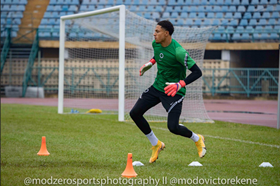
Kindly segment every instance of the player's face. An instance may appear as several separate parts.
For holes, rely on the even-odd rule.
[[[157,25],[154,33],[155,42],[158,43],[162,43],[164,40],[165,42],[165,40],[169,33],[167,32],[169,31],[167,31],[159,25]]]

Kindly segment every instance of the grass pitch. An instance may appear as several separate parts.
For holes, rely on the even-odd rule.
[[[151,153],[151,146],[149,141],[133,123],[117,122],[117,115],[86,115],[72,114],[58,115],[56,107],[19,105],[11,104],[1,104],[1,185],[6,186],[24,185],[24,180],[28,177],[46,180],[40,185],[47,185],[47,179],[83,179],[119,179],[126,166],[127,154],[132,152],[134,161],[140,161],[146,165],[134,168],[138,175],[135,179],[160,179],[158,185],[171,185],[170,181],[173,177],[181,179],[180,185],[189,185],[182,180],[194,179],[212,179],[212,185],[214,179],[257,179],[257,185],[275,186],[280,184],[280,131],[272,128],[216,121],[214,124],[184,124],[190,129],[197,133],[205,135],[207,154],[203,159],[199,159],[194,143],[190,140],[170,133],[164,123],[151,123],[151,127],[158,138],[166,144],[166,149],[160,153],[158,161],[152,164],[148,163]],[[50,156],[38,156],[37,153],[40,149],[42,135],[46,136],[47,146]],[[200,167],[191,167],[187,166],[194,161],[198,161],[204,166]],[[275,167],[258,167],[263,162],[269,162]],[[144,185],[144,182],[137,181],[133,185]],[[71,185],[69,181],[59,185]],[[126,185],[121,183],[114,182],[113,185]],[[156,185],[156,181],[151,183],[146,185]],[[71,180],[73,185],[80,185]],[[85,181],[85,185],[91,185]],[[205,181],[202,185],[207,185]],[[31,183],[28,185],[36,185]]]

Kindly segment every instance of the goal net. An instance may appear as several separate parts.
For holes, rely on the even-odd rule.
[[[153,35],[157,22],[143,18],[125,9],[124,5],[114,7],[90,12],[81,13],[69,16],[63,16],[61,19],[60,37],[59,102],[59,113],[84,113],[90,109],[101,109],[105,113],[119,113],[119,120],[131,121],[129,113],[140,96],[146,89],[152,85],[155,79],[157,71],[157,66],[155,65],[141,77],[139,75],[139,68],[154,56],[152,47]],[[179,42],[188,52],[190,56],[194,59],[199,67],[202,68],[204,52],[208,39],[214,27],[192,28],[176,27],[172,38]],[[184,100],[180,122],[213,122],[208,115],[204,105],[202,91],[202,77],[186,87],[186,95]],[[161,103],[154,107],[145,113],[144,117],[150,122],[167,122],[167,114]],[[123,13],[120,12],[123,7]]]

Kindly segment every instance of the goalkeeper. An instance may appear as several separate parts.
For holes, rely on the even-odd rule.
[[[206,149],[203,136],[199,134],[196,134],[184,126],[178,124],[182,109],[182,104],[186,91],[186,86],[202,76],[202,72],[188,53],[180,44],[171,37],[174,31],[174,28],[171,22],[166,20],[158,22],[158,23],[155,29],[154,36],[155,40],[151,43],[154,50],[154,57],[147,63],[142,66],[140,70],[140,77],[157,62],[157,67],[158,69],[154,84],[144,91],[130,112],[130,116],[139,128],[146,136],[152,144],[152,155],[149,161],[151,163],[156,161],[161,150],[165,149],[165,144],[156,137],[145,118],[143,116],[145,112],[156,105],[161,102],[168,115],[167,123],[169,131],[175,134],[192,139],[195,143],[200,158],[204,157],[206,153]],[[186,78],[186,71],[188,69],[192,72]]]

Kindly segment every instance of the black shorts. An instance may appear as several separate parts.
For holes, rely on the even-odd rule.
[[[142,93],[139,99],[136,104],[139,104],[143,106],[144,107],[143,109],[147,110],[150,108],[151,108],[161,102],[166,111],[166,112],[170,113],[171,111],[173,112],[177,112],[181,113],[182,107],[182,103],[184,99],[184,96],[178,95],[176,94],[173,98],[172,96],[168,96],[165,93],[158,90],[152,86],[151,86]]]

